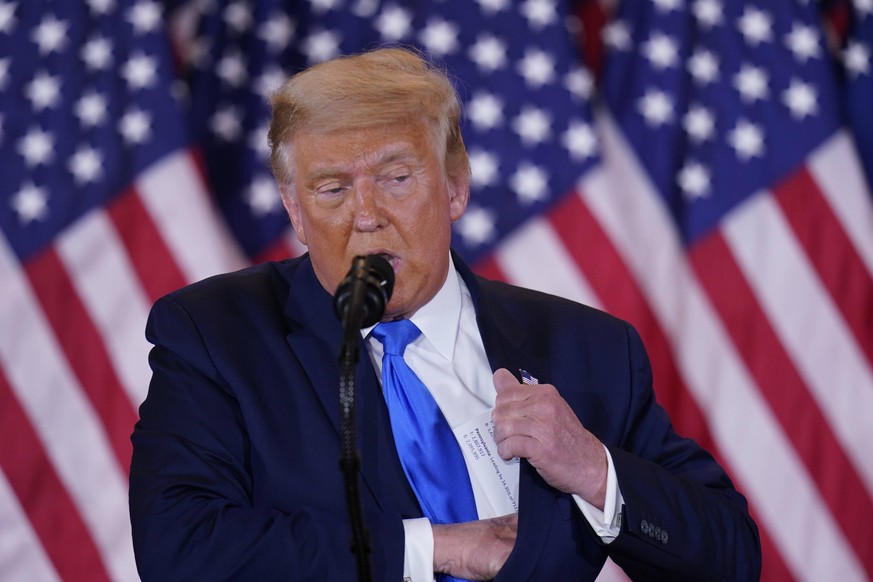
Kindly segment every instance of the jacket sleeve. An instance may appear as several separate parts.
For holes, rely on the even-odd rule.
[[[666,412],[655,402],[650,365],[636,330],[627,325],[631,387],[631,397],[621,442],[608,444],[624,501],[620,534],[607,548],[610,557],[635,580],[759,580],[761,566],[761,550],[757,527],[749,515],[746,501],[711,455],[690,439],[682,438],[674,432]]]
[[[150,315],[146,336],[154,345],[149,358],[153,376],[132,437],[133,453],[130,477],[130,513],[137,566],[142,580],[351,580],[356,578],[355,559],[349,547],[350,531],[344,505],[332,509],[315,507],[293,499],[280,508],[253,503],[252,431],[268,430],[245,417],[235,394],[211,359],[209,347],[189,313],[170,297],[157,302]],[[401,519],[367,517],[371,538],[380,541],[372,556],[373,570],[394,581],[402,578],[403,536]],[[332,465],[337,461],[332,457],[323,461]]]

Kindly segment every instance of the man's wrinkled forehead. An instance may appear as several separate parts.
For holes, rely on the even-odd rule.
[[[309,129],[298,130],[286,143],[290,173],[295,173],[298,158],[297,153],[307,151],[308,147],[330,141],[342,146],[328,152],[327,156],[317,160],[313,166],[321,171],[334,167],[344,166],[350,163],[373,166],[388,164],[399,161],[420,161],[432,156],[443,162],[440,149],[436,147],[432,125],[424,119],[406,120],[400,125],[391,127],[382,125],[377,126],[345,128],[328,131]],[[397,131],[397,127],[414,130],[425,139],[413,139],[404,135],[404,131]],[[392,136],[397,139],[387,141],[383,138]]]

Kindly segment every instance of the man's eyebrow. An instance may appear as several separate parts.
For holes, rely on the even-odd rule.
[[[341,177],[347,175],[348,171],[337,167],[327,167],[323,168],[317,168],[305,176],[307,185],[318,181]]]
[[[374,157],[371,163],[372,166],[377,166],[384,165],[399,161],[417,160],[415,149],[406,145],[391,150],[380,152]],[[326,167],[313,169],[306,177],[307,184],[326,179],[343,177],[349,174],[346,168],[328,166]]]

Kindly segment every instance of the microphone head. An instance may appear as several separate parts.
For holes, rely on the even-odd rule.
[[[361,328],[369,327],[379,322],[390,299],[393,290],[395,275],[390,263],[383,257],[379,255],[356,256],[348,273],[338,287],[334,297],[333,305],[336,316],[343,321],[352,301],[357,296],[362,312]]]

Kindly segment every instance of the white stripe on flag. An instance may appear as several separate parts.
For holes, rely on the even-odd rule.
[[[600,121],[609,180],[588,180],[582,190],[587,203],[639,281],[652,308],[670,338],[679,359],[677,363],[689,389],[710,424],[712,434],[730,470],[757,511],[764,526],[796,576],[812,579],[862,580],[864,572],[830,514],[821,506],[812,481],[751,378],[689,267],[667,211],[612,122],[604,115]]]
[[[873,206],[869,187],[860,170],[860,162],[850,137],[846,134],[845,130],[841,130],[816,150],[810,158],[808,165],[810,171],[854,246],[873,278]]]
[[[116,459],[100,427],[100,422],[83,393],[34,298],[4,237],[0,237],[0,279],[3,283],[0,299],[0,330],[18,329],[18,333],[0,333],[0,365],[6,372],[9,382],[37,432],[48,457],[79,510],[88,527],[113,579],[117,581],[136,580],[127,504],[127,479],[119,470]]]
[[[2,471],[0,471],[0,567],[0,579],[13,581],[18,580],[32,582],[53,582],[60,579],[40,542],[8,481]],[[8,447],[10,442],[3,445]]]
[[[212,275],[242,268],[246,263],[234,240],[204,187],[196,166],[187,152],[177,151],[165,157],[140,175],[136,183],[141,200],[188,282],[196,281]]]
[[[607,559],[606,563],[594,582],[630,582],[630,580],[621,568],[614,563],[611,559]]]
[[[150,303],[139,284],[137,276],[132,269],[114,226],[103,211],[98,209],[87,214],[64,232],[57,240],[58,254],[91,319],[97,328],[121,382],[130,400],[135,407],[142,403],[146,395],[148,382],[151,374],[147,360],[150,346],[143,335]]]
[[[869,411],[873,410],[873,373],[828,292],[822,285],[792,233],[773,197],[767,193],[762,193],[750,199],[727,218],[723,227],[725,237],[749,283],[752,287],[781,343],[786,348],[837,438],[862,475],[869,491],[873,494],[873,457],[870,453],[869,443],[873,443],[873,423],[869,417]]]
[[[565,247],[547,221],[540,217],[529,221],[511,235],[505,238],[496,251],[495,258],[501,270],[512,283],[524,287],[549,293],[598,308],[601,302],[567,252]]]

